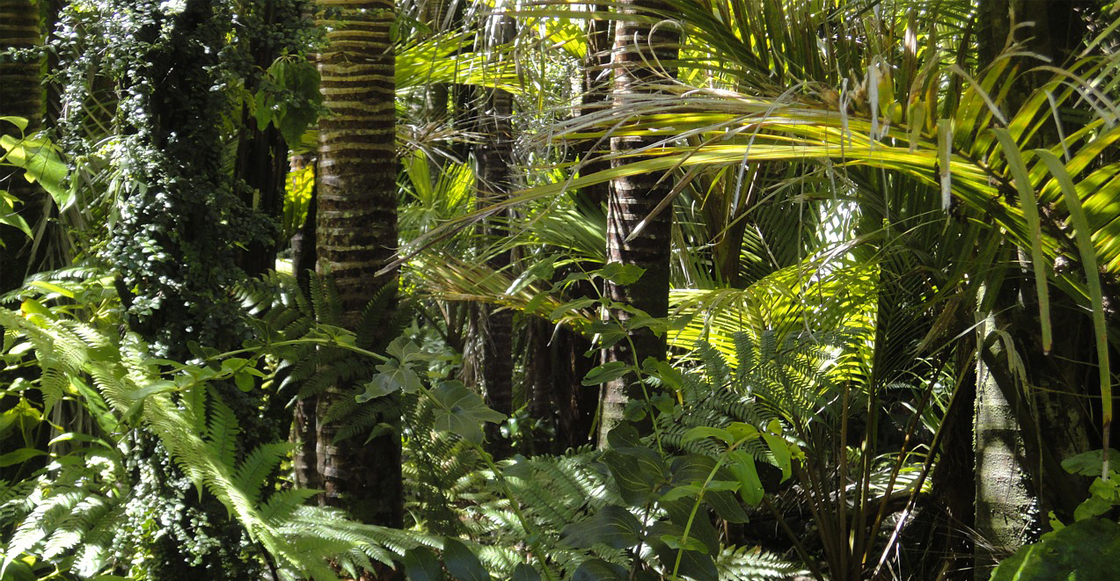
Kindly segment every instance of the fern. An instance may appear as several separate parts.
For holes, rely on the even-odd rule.
[[[224,370],[153,360],[144,342],[131,333],[120,337],[114,324],[103,329],[73,317],[65,306],[50,308],[41,305],[29,314],[0,309],[0,324],[4,329],[5,359],[17,360],[32,357],[43,371],[36,384],[53,405],[74,384],[92,383],[99,407],[90,407],[115,418],[101,425],[120,427],[109,446],[92,443],[72,451],[78,461],[64,463],[57,472],[42,472],[32,479],[0,488],[0,526],[14,530],[3,550],[7,562],[25,553],[78,567],[83,576],[111,572],[129,559],[113,541],[134,526],[122,505],[130,499],[129,478],[116,447],[134,438],[131,434],[140,426],[156,436],[182,471],[225,506],[250,537],[288,577],[308,576],[318,579],[337,579],[337,573],[327,565],[331,559],[352,570],[369,566],[370,559],[387,563],[417,541],[417,535],[364,528],[336,514],[300,506],[311,494],[305,491],[281,491],[262,498],[265,486],[290,446],[282,442],[258,447],[238,462],[240,426],[236,415],[209,382],[229,376]],[[306,316],[283,305],[300,305],[298,300],[283,302],[274,295],[270,305],[286,308],[285,327],[328,336],[341,335],[336,329],[306,322]],[[320,301],[333,295],[329,289],[320,292]]]
[[[801,575],[807,575],[807,571],[796,565],[771,554],[752,547],[725,547],[716,560],[720,581],[757,581],[789,579]]]

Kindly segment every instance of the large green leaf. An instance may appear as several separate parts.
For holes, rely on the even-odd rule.
[[[481,397],[468,389],[460,381],[445,381],[430,392],[439,405],[433,410],[434,418],[433,427],[439,431],[451,432],[470,442],[481,443],[483,439],[483,427],[486,422],[501,423],[506,416],[486,406]]]
[[[616,549],[626,549],[634,546],[640,541],[641,523],[627,509],[614,505],[607,505],[586,520],[565,526],[561,532],[562,544],[577,548],[587,548],[600,543]]]
[[[444,563],[448,571],[452,576],[460,581],[490,581],[491,577],[485,569],[477,556],[460,541],[449,538],[444,543],[443,555]]]
[[[656,499],[660,488],[669,484],[669,470],[661,456],[652,450],[642,447],[609,449],[603,453],[601,460],[608,468],[612,476],[619,487],[622,499],[632,506],[644,506]]]
[[[443,581],[444,577],[443,568],[440,561],[431,549],[423,546],[407,549],[402,560],[409,581]]]
[[[1040,542],[1020,548],[1016,553],[999,564],[993,572],[991,581],[1111,581],[1117,578],[1117,565],[1120,561],[1120,524],[1103,519],[1091,519],[1081,521],[1045,535]]]

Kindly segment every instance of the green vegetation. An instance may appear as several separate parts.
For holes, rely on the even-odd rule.
[[[4,580],[390,579],[482,581],[1111,579],[1120,550],[1120,457],[1111,438],[1120,280],[1120,5],[1106,0],[623,0],[596,3],[448,0],[0,0],[0,569]]]

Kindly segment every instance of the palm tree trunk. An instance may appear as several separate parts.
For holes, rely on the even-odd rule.
[[[394,56],[389,32],[394,20],[394,3],[390,0],[351,1],[345,0],[319,0],[328,19],[327,47],[320,57],[321,88],[328,113],[320,120],[317,186],[317,250],[320,268],[332,272],[343,309],[343,324],[354,330],[366,305],[383,286],[395,294],[398,283],[396,271],[376,277],[376,273],[392,260],[397,244]],[[365,443],[361,437],[336,442],[339,425],[322,421],[327,410],[342,397],[342,386],[333,387],[318,399],[317,411],[318,469],[327,505],[347,507],[357,519],[396,528],[403,524],[400,433],[394,430]],[[381,422],[399,427],[399,411],[385,414]]]
[[[0,115],[19,117],[29,120],[27,128],[22,134],[15,125],[7,122],[0,123],[0,132],[18,139],[38,130],[43,111],[39,60],[34,58],[4,54],[0,59]],[[0,0],[0,54],[12,51],[29,51],[38,46],[41,38],[38,4],[33,0]],[[18,229],[0,225],[0,288],[0,294],[19,287],[28,271],[30,241]],[[0,188],[22,202],[16,209],[29,225],[35,226],[43,197],[38,186],[24,179],[22,170],[6,167],[0,178]]]
[[[649,173],[613,179],[608,199],[607,245],[607,262],[640,267],[645,270],[640,280],[630,286],[606,282],[606,293],[612,301],[632,306],[654,317],[666,317],[668,309],[671,209],[651,217],[654,207],[671,191],[673,181],[664,175]],[[652,84],[665,75],[674,75],[675,71],[661,65],[677,58],[679,39],[673,26],[651,27],[648,23],[621,20],[616,24],[613,62],[614,70],[613,105],[622,111],[636,100],[657,90]],[[604,360],[639,364],[647,358],[663,359],[665,355],[665,341],[646,328],[629,332],[628,340],[606,350]],[[604,385],[599,437],[601,446],[605,443],[606,434],[621,421],[626,401],[641,392],[627,387],[634,377],[628,376]],[[628,136],[611,138],[612,153],[618,155],[655,144],[659,139],[643,136]],[[651,9],[664,9],[664,4],[658,0],[628,0],[619,3],[618,9],[625,14],[648,14]],[[615,308],[611,317],[625,325],[630,318],[630,313]],[[637,227],[644,222],[642,230],[630,240]]]
[[[508,197],[512,188],[511,177],[513,146],[511,120],[513,113],[513,94],[501,89],[487,89],[483,97],[483,111],[479,122],[484,141],[476,149],[476,196],[479,207],[499,202]],[[489,406],[507,416],[512,414],[513,365],[512,335],[513,331],[513,311],[486,305],[480,309],[480,325],[482,345],[482,380]],[[484,33],[486,43],[491,50],[512,41],[515,32],[515,23],[512,17],[500,11],[491,17]],[[499,424],[487,423],[486,430],[489,449],[496,459],[508,457],[512,451],[510,441],[502,437]],[[499,243],[498,239],[509,226],[488,220],[483,226],[488,242]],[[509,267],[512,257],[508,249],[489,259],[489,266],[497,270]],[[508,220],[512,215],[504,211],[498,218]]]

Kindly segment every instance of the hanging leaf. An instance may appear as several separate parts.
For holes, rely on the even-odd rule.
[[[535,568],[525,563],[519,563],[514,569],[511,576],[512,581],[540,581],[540,575]]]
[[[644,506],[656,499],[659,488],[669,483],[669,475],[668,468],[659,454],[647,448],[635,447],[606,450],[600,459],[607,467],[619,487],[622,498],[631,506]]]
[[[627,573],[626,569],[618,565],[599,559],[591,559],[581,564],[575,571],[572,577],[572,581],[627,581]]]
[[[480,396],[469,390],[460,381],[445,381],[432,391],[432,395],[440,405],[434,411],[434,428],[438,431],[450,432],[458,435],[468,442],[481,443],[483,439],[483,426],[486,422],[501,423],[506,416],[486,406]]]
[[[68,209],[76,200],[70,189],[63,186],[69,172],[68,166],[64,163],[55,151],[52,143],[44,139],[17,139],[9,135],[1,135],[0,146],[7,152],[3,157],[2,162],[24,169],[24,177],[28,182],[40,184],[51,196],[60,211]]]
[[[443,581],[444,577],[443,568],[439,560],[431,549],[423,546],[419,546],[406,551],[402,560],[409,581]]]
[[[616,263],[607,263],[602,269],[592,273],[616,284],[626,286],[638,281],[646,270],[635,265]]]
[[[640,542],[641,523],[625,508],[614,505],[607,505],[586,520],[565,526],[561,532],[561,544],[575,548],[589,548],[596,544],[603,544],[615,549],[629,549]]]
[[[1077,474],[1085,476],[1097,476],[1101,475],[1103,466],[1103,450],[1092,450],[1094,451],[1085,452],[1066,459],[1061,462],[1062,468],[1072,474]],[[1115,449],[1111,449],[1109,455],[1110,461],[1120,461],[1120,452]]]
[[[747,521],[747,515],[735,498],[734,490],[738,488],[738,483],[727,469],[721,466],[717,469],[716,460],[708,456],[696,454],[692,454],[672,460],[672,483],[676,486],[685,486],[690,485],[703,489],[703,500],[711,506],[721,518],[729,522],[738,523]],[[714,471],[716,476],[708,481]],[[663,505],[667,499],[663,498]]]
[[[612,361],[596,367],[590,370],[581,382],[585,386],[600,385],[620,378],[628,374],[631,370],[630,366],[625,362],[619,361]]]
[[[697,426],[687,431],[682,438],[682,442],[686,443],[710,437],[713,437],[722,441],[729,446],[735,442],[735,438],[729,430],[707,426]]]
[[[753,506],[757,506],[761,501],[764,495],[764,490],[756,468],[754,458],[749,454],[741,450],[735,450],[729,454],[729,467],[731,471],[740,482],[739,492],[743,500]]]
[[[490,581],[491,578],[476,555],[461,542],[455,539],[447,538],[444,543],[443,556],[446,569],[452,576],[460,581]]]
[[[1116,577],[1116,563],[1120,562],[1120,524],[1103,519],[1090,519],[1081,521],[1044,535],[1040,542],[1023,547],[998,565],[991,575],[992,581],[1108,580]]]

